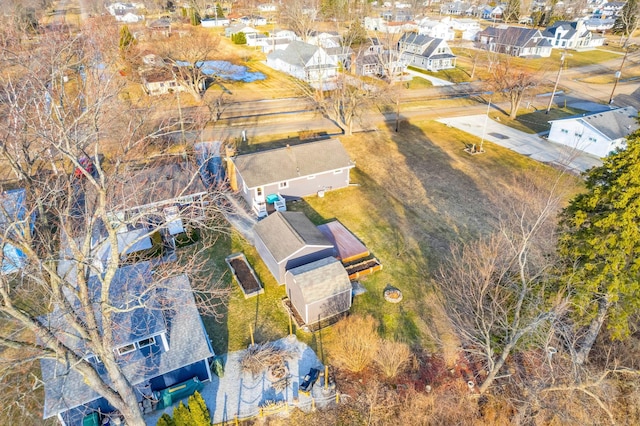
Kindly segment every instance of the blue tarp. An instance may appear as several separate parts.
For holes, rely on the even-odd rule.
[[[260,72],[251,72],[245,66],[235,65],[227,61],[212,60],[196,62],[196,64],[201,70],[203,74],[217,77],[223,80],[230,81],[252,82],[266,79],[266,76]],[[176,63],[180,66],[187,66],[191,63],[184,61],[179,61]]]

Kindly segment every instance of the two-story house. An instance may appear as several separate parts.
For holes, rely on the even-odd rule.
[[[214,354],[194,300],[189,281],[186,275],[178,275],[156,283],[149,263],[145,262],[119,268],[111,281],[107,302],[101,299],[101,277],[97,276],[90,278],[88,285],[91,297],[95,299],[95,312],[100,328],[97,334],[109,333],[104,338],[113,342],[112,351],[123,374],[136,391],[139,403],[145,412],[164,407],[168,401],[158,400],[158,394],[172,386],[190,381],[200,382],[212,380],[208,361]],[[44,384],[45,399],[43,418],[56,417],[63,426],[82,426],[98,412],[102,414],[114,412],[114,408],[87,383],[77,366],[68,359],[52,357],[41,359],[42,380]],[[51,313],[40,318],[41,323],[84,363],[93,369],[109,384],[109,378],[101,358],[93,352],[70,322],[70,318],[78,318],[82,322],[84,305],[76,295],[69,292],[65,295],[68,303],[63,306],[55,306]],[[105,332],[103,321],[108,321],[103,315],[105,302],[114,312],[110,314],[110,332]]]
[[[285,50],[275,50],[267,56],[267,65],[274,69],[284,72],[292,76],[308,83],[313,87],[326,89],[332,87],[333,81],[337,75],[339,66],[336,58],[331,56],[321,47],[295,40],[290,42]]]
[[[545,29],[542,34],[554,48],[578,50],[586,50],[595,48],[603,45],[605,39],[601,35],[592,33],[586,27],[584,18],[573,22],[563,21],[557,21]]]
[[[455,68],[456,58],[445,40],[431,37],[414,33],[405,33],[400,39],[398,43],[398,49],[404,62],[415,67],[431,71],[437,71]]]
[[[539,30],[527,28],[508,26],[510,27],[489,27],[477,34],[477,45],[481,48],[494,52],[508,54],[512,56],[525,57],[548,57],[551,55],[552,47],[551,43],[545,38]]]

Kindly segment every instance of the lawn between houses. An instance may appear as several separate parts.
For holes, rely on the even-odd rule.
[[[385,126],[375,131],[342,138],[342,142],[357,166],[352,172],[353,187],[326,193],[324,198],[310,197],[297,203],[288,203],[288,209],[302,211],[317,225],[337,218],[363,242],[384,265],[383,269],[361,280],[368,292],[354,298],[352,313],[371,314],[380,322],[379,331],[382,336],[403,341],[433,350],[442,349],[446,357],[454,358],[458,343],[451,332],[434,295],[433,281],[440,263],[447,255],[452,244],[467,241],[492,230],[496,223],[502,196],[518,197],[513,183],[524,174],[538,177],[540,182],[549,182],[557,174],[555,170],[501,147],[485,142],[486,154],[471,157],[463,151],[465,144],[476,142],[475,137],[433,121],[403,122],[397,134]],[[219,274],[225,272],[224,281],[233,287],[232,296],[226,305],[220,322],[205,317],[206,326],[217,353],[245,348],[250,343],[249,324],[253,327],[256,342],[275,339],[288,334],[288,318],[282,307],[281,300],[285,295],[284,286],[278,286],[254,249],[236,234],[219,238],[209,255]],[[237,251],[244,252],[265,287],[265,293],[245,300],[224,264],[224,256]],[[321,343],[333,332],[330,327],[314,334],[297,331],[298,337],[315,349],[322,360],[327,356]],[[383,290],[388,283],[402,290],[404,298],[400,304],[390,304],[384,301]],[[581,185],[578,178],[567,176],[566,187],[574,191]]]

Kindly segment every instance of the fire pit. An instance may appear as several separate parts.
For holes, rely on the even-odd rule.
[[[402,300],[403,296],[401,291],[397,288],[390,285],[387,285],[383,293],[383,295],[386,301],[392,303],[398,303]]]

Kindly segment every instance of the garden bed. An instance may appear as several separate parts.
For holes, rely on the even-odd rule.
[[[244,254],[239,253],[226,256],[225,261],[231,270],[236,282],[238,283],[243,293],[245,298],[251,297],[264,292],[264,290],[253,269],[248,262]]]
[[[347,272],[350,280],[355,280],[369,274],[382,269],[382,265],[376,257],[370,256],[369,258],[349,264],[344,265]]]

